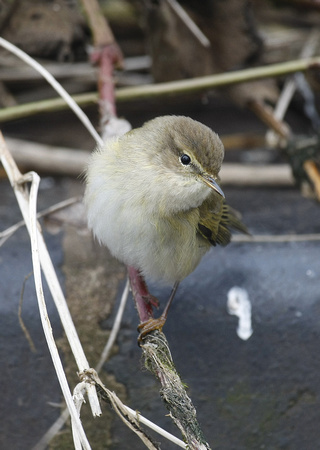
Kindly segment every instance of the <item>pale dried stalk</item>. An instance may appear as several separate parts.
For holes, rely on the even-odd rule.
[[[68,419],[70,415],[68,409],[66,408],[61,414],[58,418],[51,426],[38,442],[32,449],[33,450],[46,450],[48,447],[48,445],[55,436],[57,435]]]
[[[320,241],[320,233],[312,233],[308,234],[295,234],[273,235],[234,235],[232,238],[232,242],[241,243],[275,243],[298,242],[305,242]]]
[[[83,404],[85,401],[84,395],[86,391],[86,387],[87,383],[83,382],[80,382],[75,388],[73,394],[73,399],[79,418],[80,416],[81,408]],[[75,431],[74,427],[72,427],[72,431],[74,444],[76,450],[81,450],[81,443],[78,435]]]
[[[170,6],[174,14],[176,14],[189,30],[192,34],[202,46],[206,48],[210,48],[211,44],[208,38],[204,34],[201,30],[191,18],[182,6],[175,0],[167,0],[168,5]]]
[[[107,22],[102,12],[98,0],[82,0],[83,9],[87,16],[90,28],[92,32],[94,44],[97,47],[101,47],[116,43],[112,31]]]
[[[88,363],[84,354],[62,292],[61,288],[59,284],[49,255],[40,231],[40,227],[36,218],[36,207],[34,207],[34,215],[35,227],[39,244],[39,250],[37,246],[35,252],[39,256],[38,265],[35,270],[40,276],[40,284],[41,282],[41,265],[47,279],[48,285],[56,304],[63,325],[72,350],[81,373],[89,372]],[[80,450],[83,448],[90,449],[90,445],[87,440],[79,418],[79,414],[83,399],[82,389],[86,389],[93,415],[101,415],[100,406],[96,394],[94,386],[89,383],[83,383],[80,388],[81,396],[74,396],[77,403],[77,409],[70,397],[70,393],[67,382],[60,359],[56,362],[55,358],[53,357],[55,367],[66,401],[68,408],[71,413],[72,427],[75,448]],[[47,71],[26,54],[0,37],[0,45],[11,51],[23,60],[38,70],[66,101],[73,110],[80,118],[95,138],[98,144],[103,144],[100,136],[93,132],[91,123],[86,124],[86,117],[65,91]],[[115,394],[110,395],[110,402],[130,428],[137,433],[149,449],[157,449],[147,437],[144,432],[139,430],[139,424],[140,416],[133,415],[131,410],[115,400]],[[20,179],[21,176],[2,138],[3,144],[3,158],[5,161],[4,165],[8,170],[11,165],[14,172]],[[185,448],[185,444],[177,438],[162,430],[151,422],[144,418],[145,423],[158,431],[161,430],[161,434]],[[65,411],[61,421],[59,417],[59,424],[63,424],[68,415]],[[110,349],[107,344],[103,357],[106,357]],[[43,438],[36,448],[43,448]],[[121,315],[114,327],[119,328]],[[41,284],[39,286],[39,295],[43,294]],[[39,182],[39,177],[34,172],[34,178]],[[66,382],[67,390],[64,388],[63,379]],[[53,336],[52,337],[53,345],[57,352]],[[128,416],[130,421],[124,420],[124,416]],[[26,219],[26,215],[25,220],[29,231],[29,223]],[[46,315],[46,322],[50,323],[47,315]],[[45,436],[53,436],[49,432]],[[11,172],[9,170],[8,175],[10,179]],[[127,288],[124,297],[128,295]],[[114,334],[111,339],[116,339]],[[79,424],[82,428],[78,431]],[[54,355],[54,349],[50,354]],[[44,297],[43,302],[45,308]]]
[[[75,329],[60,286],[56,277],[49,255],[46,256],[44,240],[40,239],[39,242],[44,245],[44,253],[40,252],[40,256],[45,260],[41,262],[45,275],[48,268],[53,278],[47,277],[48,284],[53,296],[57,301],[56,305],[68,339],[81,373],[89,368]],[[77,115],[77,106],[73,105],[73,101],[69,102],[70,98],[60,85],[53,78],[53,77],[31,58],[6,41],[0,38],[0,43],[6,48],[14,53],[37,70],[44,75],[44,76],[63,97],[67,96],[69,105]],[[87,384],[86,388],[90,404],[94,415],[101,415],[100,407],[93,384]],[[74,424],[77,425],[78,415],[75,420],[72,414],[73,433],[74,441],[76,449],[81,449],[83,444],[77,433],[74,430]],[[183,442],[163,430],[161,435],[171,436],[171,440],[178,442],[178,445],[185,447]],[[59,425],[64,423],[69,415],[64,411],[62,421],[59,417]],[[43,448],[45,439],[42,439],[35,448]],[[110,348],[107,343],[103,357],[107,356]],[[13,166],[15,166],[15,170],[19,172],[9,152],[7,150],[7,157],[9,154]],[[99,135],[97,141],[100,145],[103,143]],[[121,316],[115,325],[118,328],[120,324]],[[47,432],[46,437],[52,437],[52,433]],[[153,423],[145,419],[149,426]],[[111,339],[115,339],[116,334],[113,334]],[[142,438],[144,441],[144,434],[142,431]],[[69,323],[67,328],[64,323]],[[153,428],[161,429],[154,425]],[[78,341],[80,345],[80,349],[78,348]],[[82,122],[87,121],[82,118]],[[91,122],[89,129],[92,128]],[[152,446],[148,448],[157,448]]]
[[[224,163],[221,169],[220,174],[222,182],[222,186],[228,185],[241,186],[294,186],[295,182],[292,173],[291,167],[287,164],[269,164],[264,166],[252,164]]]
[[[180,447],[186,449],[187,447],[185,443],[176,437],[156,425],[135,411],[123,404],[116,394],[105,387],[101,381],[96,371],[92,370],[83,372],[80,376],[88,382],[91,382],[95,384],[102,398],[106,401],[111,404],[113,408],[121,418],[126,425],[140,437],[140,438],[149,449],[156,449],[158,448],[140,427],[140,423],[144,424],[154,431]]]
[[[74,112],[98,144],[102,146],[103,141],[97,132],[88,118],[78,105],[73,99],[49,72],[40,64],[23,51],[11,43],[4,39],[5,38],[0,37],[0,45],[12,53],[32,67],[40,73],[64,100]]]
[[[65,299],[42,235],[40,235],[39,242],[41,264],[48,283],[49,288],[53,297],[69,342],[77,363],[79,371],[89,368],[88,362],[82,348]],[[32,58],[20,49],[4,39],[0,37],[0,46],[2,46],[11,52],[41,73],[44,77],[63,98],[79,118],[95,139],[97,143],[101,145],[103,141],[92,125],[88,118],[70,96],[54,78],[54,77]],[[3,165],[9,170],[8,176],[13,187],[15,183],[14,175],[18,179],[21,175],[10,153],[6,147],[3,137],[2,138],[2,147],[4,161]],[[102,414],[99,403],[94,387],[88,386],[88,396],[90,405],[94,416]]]
[[[41,173],[45,172],[46,173],[63,175],[78,176],[83,172],[87,165],[91,152],[85,150],[81,150],[77,148],[71,148],[48,145],[36,142],[6,137],[7,145],[16,162],[19,167],[31,168]]]
[[[101,387],[103,385],[98,376],[97,373],[108,358],[112,347],[114,343],[119,330],[124,309],[129,293],[129,282],[128,280],[124,289],[120,303],[112,329],[106,345],[101,355],[101,357],[96,367],[96,371],[85,372],[87,378],[90,372],[90,378]],[[175,436],[169,433],[129,407],[121,403],[121,408],[116,408],[114,409],[116,413],[122,415],[121,411],[125,410],[140,422],[170,441],[182,448],[186,448],[185,443]],[[45,434],[33,449],[34,450],[42,450],[46,449],[48,444],[61,429],[69,417],[68,409],[66,408],[57,420]],[[79,412],[83,401],[83,395],[78,392],[83,390],[83,383],[79,383],[74,390],[74,399],[76,399],[76,406]],[[104,389],[108,394],[110,393],[114,399],[117,398],[118,405],[120,401],[113,393],[104,387]]]
[[[73,426],[81,444],[81,448],[87,449],[91,448],[74,405],[71,394],[65,374],[55,342],[49,318],[47,312],[43,291],[41,275],[41,266],[45,270],[42,257],[45,247],[39,224],[36,218],[36,212],[37,194],[40,178],[35,172],[31,172],[23,176],[18,170],[9,152],[6,147],[2,134],[0,132],[0,151],[1,161],[8,175],[30,235],[33,267],[36,290],[41,320],[48,346],[62,391],[67,405],[71,415]],[[30,197],[24,183],[31,182]],[[53,275],[47,273],[47,281]]]
[[[99,378],[97,373],[93,370],[89,370],[78,375],[87,383],[91,382],[94,383],[98,390],[100,394],[101,398],[111,405],[118,415],[128,428],[129,428],[139,437],[149,450],[160,450],[159,448],[146,433],[142,430],[140,426],[139,421],[136,415],[132,415],[128,413],[126,409],[114,392],[112,392],[105,387]]]

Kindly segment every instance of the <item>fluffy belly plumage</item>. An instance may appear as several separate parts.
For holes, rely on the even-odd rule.
[[[210,247],[209,243],[202,238],[196,231],[195,223],[198,219],[198,213],[196,209],[181,213],[172,218],[153,214],[147,215],[145,208],[141,208],[139,204],[127,203],[113,198],[113,202],[107,201],[103,205],[96,203],[91,198],[91,206],[89,212],[89,225],[102,243],[107,246],[112,254],[121,261],[140,270],[145,277],[167,284],[171,284],[184,278],[195,269],[203,255]]]

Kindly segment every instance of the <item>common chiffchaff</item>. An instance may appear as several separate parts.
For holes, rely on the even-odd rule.
[[[217,244],[227,245],[231,238],[229,226],[245,231],[244,227],[224,201],[224,195],[218,184],[219,179],[218,175],[224,155],[223,145],[217,134],[203,124],[184,116],[163,116],[152,120],[120,137],[111,139],[105,143],[103,147],[94,152],[88,166],[86,181],[85,202],[87,209],[89,226],[101,243],[107,246],[113,255],[127,265],[136,268],[144,277],[170,284],[178,283],[194,270],[210,247]]]

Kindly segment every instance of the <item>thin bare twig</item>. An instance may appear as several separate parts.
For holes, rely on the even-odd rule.
[[[171,434],[167,432],[142,416],[138,412],[133,410],[122,403],[115,393],[105,387],[98,376],[97,372],[91,369],[80,374],[80,377],[88,382],[94,383],[102,399],[113,406],[113,408],[126,424],[133,431],[139,436],[148,448],[153,449],[157,449],[159,448],[140,427],[140,423],[144,424],[178,446],[185,449],[187,448],[185,443]]]
[[[59,98],[48,99],[39,101],[26,103],[19,105],[14,106],[0,109],[0,122],[8,121],[31,116],[37,114],[41,114],[45,112],[52,112],[64,110],[69,107],[63,99],[59,97]],[[98,100],[98,96],[96,92],[86,93],[72,96],[71,98],[80,106],[87,106],[93,104],[97,104]]]
[[[33,450],[46,450],[48,447],[48,445],[51,441],[59,432],[62,428],[68,419],[70,415],[68,408],[66,408],[61,414],[58,418],[47,431],[38,442],[32,449]]]
[[[119,307],[116,316],[113,326],[106,345],[102,353],[99,361],[96,368],[97,372],[102,368],[102,366],[108,358],[111,349],[115,341],[117,334],[119,331],[122,317],[128,296],[128,283],[127,283],[123,292]],[[43,436],[33,449],[34,450],[45,450],[50,442],[61,429],[69,417],[69,412],[67,407],[61,414],[58,418]]]
[[[85,127],[90,133],[97,143],[102,144],[102,140],[88,118],[77,104],[72,98],[65,90],[47,70],[40,64],[23,51],[11,43],[4,39],[5,38],[0,37],[0,46],[1,46],[12,53],[32,67],[40,73],[64,100],[79,118]]]
[[[106,346],[104,348],[99,361],[96,367],[96,371],[99,372],[109,356],[119,331],[124,310],[128,298],[129,292],[129,280],[127,280],[121,299],[119,307],[115,318],[113,324]]]
[[[34,353],[36,352],[36,348],[31,336],[22,318],[22,308],[24,292],[26,283],[29,278],[33,273],[34,272],[30,272],[29,274],[25,276],[22,287],[20,295],[19,306],[18,311],[18,315],[20,326],[28,342],[31,351]]]
[[[241,243],[278,243],[295,242],[320,241],[320,233],[311,233],[309,234],[295,234],[273,235],[234,235],[232,238],[232,242]]]
[[[247,105],[258,117],[278,135],[283,139],[287,140],[290,134],[290,129],[287,124],[282,121],[278,119],[274,116],[272,108],[260,101],[250,100]]]
[[[107,395],[108,399],[110,395],[118,405],[121,401],[103,385],[99,378],[97,374],[102,367],[103,363],[107,360],[110,354],[110,350],[115,341],[119,329],[124,307],[127,299],[129,287],[128,281],[124,289],[120,303],[113,326],[106,345],[102,353],[95,372],[93,369],[84,373],[87,378],[90,376],[90,380],[93,379],[95,383],[99,380],[97,383],[100,387],[101,390],[102,385],[103,389]],[[115,409],[118,414],[123,415],[121,411],[125,411],[140,422],[159,434],[182,448],[186,448],[184,442],[179,439],[158,426],[140,414],[139,414],[127,406],[121,403],[121,408]],[[69,412],[67,407],[55,422],[36,445],[32,450],[45,450],[50,442],[61,429],[69,417]],[[82,384],[80,383],[73,394],[80,392]],[[81,399],[80,393],[77,398],[79,403]]]
[[[175,0],[167,0],[168,4],[171,8],[175,15],[176,14],[189,30],[201,45],[206,48],[210,48],[211,44],[208,38],[204,34],[201,30],[196,24],[190,17],[182,6]]]
[[[37,219],[44,217],[54,212],[56,212],[65,208],[81,200],[81,197],[73,197],[68,199],[67,199],[49,207],[37,213]],[[17,223],[6,229],[0,232],[0,248],[4,244],[6,240],[12,236],[17,230],[25,225],[25,221],[23,219]]]

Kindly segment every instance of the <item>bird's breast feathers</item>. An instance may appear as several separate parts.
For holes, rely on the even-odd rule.
[[[132,162],[130,151],[121,153],[116,139],[93,154],[87,173],[87,185],[85,196],[89,226],[101,243],[107,246],[113,255],[122,262],[140,269],[145,276],[170,283],[181,280],[194,270],[212,242],[203,231],[210,224],[200,216],[209,209],[200,206],[209,198],[218,198],[218,206],[222,204],[219,196],[203,183],[193,178],[183,177],[167,170],[163,172],[161,167],[156,167],[144,157],[136,156]],[[198,227],[202,220],[202,233]]]
[[[103,196],[98,195],[88,189],[86,195],[86,200],[89,226],[101,243],[107,246],[114,256],[126,264],[140,269],[145,276],[171,284],[173,281],[181,280],[194,270],[203,255],[207,250],[209,245],[196,231],[199,215],[196,209],[190,212],[183,212],[170,218],[154,213],[143,207],[143,200],[137,201],[130,199],[124,200],[124,196],[117,190],[106,189]]]

